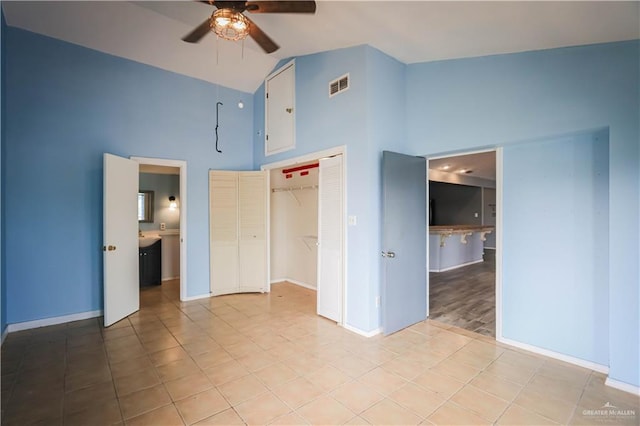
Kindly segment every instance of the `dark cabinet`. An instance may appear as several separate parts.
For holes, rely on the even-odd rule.
[[[140,287],[155,285],[161,285],[161,239],[156,242],[148,247],[139,248],[139,279]]]

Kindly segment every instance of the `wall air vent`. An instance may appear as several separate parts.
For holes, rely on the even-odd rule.
[[[342,92],[347,90],[349,87],[349,74],[346,74],[329,83],[329,97],[332,97]]]

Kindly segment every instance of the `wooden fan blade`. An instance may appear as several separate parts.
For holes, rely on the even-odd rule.
[[[252,13],[305,13],[312,14],[316,12],[316,5],[315,1],[246,1],[246,10]]]
[[[267,53],[272,53],[279,49],[279,46],[251,20],[247,17],[246,17],[250,24],[249,30],[249,34],[263,50]]]
[[[191,43],[196,43],[200,41],[210,30],[210,21],[211,20],[207,19],[190,33],[181,39],[184,41]]]

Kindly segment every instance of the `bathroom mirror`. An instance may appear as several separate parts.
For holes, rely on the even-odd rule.
[[[138,193],[138,221],[142,223],[152,223],[154,220],[154,191],[144,190],[140,190]]]

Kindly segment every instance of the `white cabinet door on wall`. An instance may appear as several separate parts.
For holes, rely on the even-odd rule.
[[[291,62],[268,77],[265,82],[265,155],[270,155],[295,148],[295,63]]]
[[[266,241],[266,172],[210,171],[210,290],[213,295],[218,295],[242,292],[259,292],[265,290],[267,278],[266,258],[267,254]]]
[[[318,218],[318,259],[317,300],[317,314],[341,323],[342,322],[343,288],[343,209],[343,160],[342,155],[329,158],[321,159],[319,163]]]

